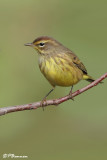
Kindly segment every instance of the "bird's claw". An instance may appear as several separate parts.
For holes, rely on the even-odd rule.
[[[40,105],[43,109],[44,112],[44,101],[46,104],[46,98],[43,98]]]
[[[69,95],[70,99],[74,101],[74,99],[72,95],[72,92],[70,92]]]

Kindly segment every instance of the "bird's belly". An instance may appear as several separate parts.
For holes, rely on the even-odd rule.
[[[80,80],[81,80],[83,76],[81,71],[78,68],[70,66],[67,64],[66,63],[63,65],[59,63],[57,64],[51,57],[50,61],[46,61],[42,63],[40,69],[41,71],[50,83],[54,86],[58,85],[59,86],[71,86],[75,84]]]

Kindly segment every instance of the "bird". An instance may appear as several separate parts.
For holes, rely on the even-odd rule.
[[[69,87],[71,87],[69,94],[71,98],[72,99],[73,99],[72,94],[72,90],[74,85],[78,83],[78,82],[82,80],[86,80],[91,83],[92,82],[95,80],[89,75],[88,76],[87,70],[84,65],[76,55],[75,53],[53,38],[51,37],[46,36],[42,36],[37,38],[31,43],[26,43],[25,46],[29,46],[35,49],[38,53],[38,62],[40,70],[45,77],[49,82],[51,84],[52,88],[46,95],[43,99],[42,101],[46,100],[46,99],[51,92],[53,91],[56,86]]]

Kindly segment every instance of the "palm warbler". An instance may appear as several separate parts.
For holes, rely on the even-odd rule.
[[[75,54],[70,50],[54,39],[46,36],[45,36],[35,39],[32,43],[28,43],[24,45],[26,46],[30,46],[37,50],[39,54],[39,62],[38,60],[40,70],[53,87],[50,91],[44,98],[44,99],[54,90],[55,86],[63,86],[67,87],[68,86],[72,86],[71,89],[70,93],[69,93],[72,99],[72,91],[73,85],[77,83],[81,80],[86,80],[93,83],[94,79],[86,73],[88,72],[83,64]]]

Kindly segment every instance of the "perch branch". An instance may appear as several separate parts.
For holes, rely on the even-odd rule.
[[[20,111],[27,110],[36,109],[40,107],[42,107],[41,104],[41,102],[33,102],[35,103],[21,105],[13,106],[6,107],[2,108],[0,108],[0,116],[4,115],[8,113]],[[99,78],[93,82],[81,89],[76,91],[73,93],[72,92],[72,97],[74,97],[80,94],[93,87],[100,83],[100,82],[106,78],[107,78],[107,73],[106,73]],[[50,105],[57,105],[66,101],[70,99],[71,99],[70,95],[67,95],[67,96],[59,98],[60,99],[56,99],[44,101],[43,105],[44,107]]]

